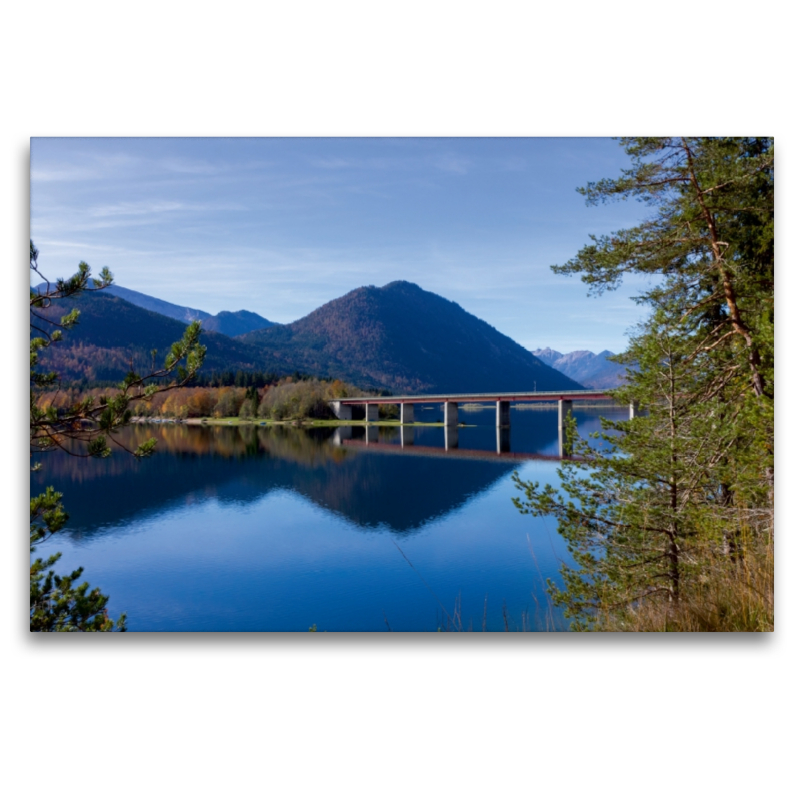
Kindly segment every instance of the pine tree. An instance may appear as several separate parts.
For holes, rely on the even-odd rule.
[[[615,624],[646,607],[661,602],[666,620],[675,620],[689,600],[703,596],[719,574],[749,590],[753,552],[771,565],[773,534],[774,434],[773,417],[774,371],[773,151],[771,139],[651,139],[622,140],[634,164],[620,179],[591,184],[583,191],[590,203],[630,197],[642,198],[655,212],[643,225],[596,239],[556,273],[578,273],[594,292],[617,287],[625,273],[651,274],[661,280],[638,300],[651,311],[619,360],[628,366],[628,382],[614,396],[647,412],[626,423],[604,423],[608,451],[599,453],[584,442],[573,445],[578,459],[560,467],[561,489],[516,481],[526,497],[514,500],[523,513],[555,516],[577,566],[563,568],[564,589],[551,585],[551,594],[579,629]],[[755,624],[769,628],[771,621],[762,619]]]
[[[113,277],[107,267],[102,270],[98,279],[92,279],[89,265],[82,261],[72,278],[49,283],[39,271],[38,251],[30,241],[30,269],[32,274],[45,281],[44,286],[30,289],[31,338],[30,344],[30,457],[55,449],[82,457],[106,457],[111,454],[108,439],[122,447],[114,438],[114,431],[129,421],[131,414],[128,407],[131,402],[145,400],[166,389],[162,380],[175,371],[181,384],[190,380],[202,365],[205,349],[199,342],[200,326],[196,321],[188,327],[182,339],[171,346],[163,365],[145,376],[130,372],[114,392],[61,405],[52,402],[45,408],[41,402],[43,394],[58,387],[58,376],[53,372],[41,372],[38,368],[41,353],[61,340],[63,332],[78,323],[79,313],[74,310],[62,316],[54,315],[54,305],[83,292],[103,289],[112,283]],[[52,568],[62,555],[57,553],[44,560],[38,558],[30,565],[30,630],[35,631],[125,631],[126,623],[124,614],[115,622],[107,616],[108,597],[85,582],[76,584],[83,572],[80,568],[65,576],[58,576]],[[61,494],[49,486],[45,492],[30,500],[30,551],[62,529],[68,518],[61,501]],[[141,459],[153,453],[156,442],[151,438],[131,453]],[[32,462],[31,470],[41,469],[41,463]]]

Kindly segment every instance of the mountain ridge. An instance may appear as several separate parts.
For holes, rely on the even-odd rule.
[[[237,340],[260,346],[277,357],[293,360],[303,372],[335,375],[356,384],[370,383],[395,391],[422,393],[429,391],[515,391],[537,387],[541,389],[583,388],[580,384],[546,365],[513,340],[451,301],[406,281],[393,281],[382,287],[360,287],[327,303],[295,322],[242,335]]]
[[[200,320],[205,331],[210,331],[233,337],[250,331],[273,326],[277,324],[268,320],[257,313],[245,310],[232,311],[222,311],[215,315],[201,310],[168,302],[152,296],[114,284],[101,290],[120,298],[136,306],[188,324],[196,320]]]
[[[548,366],[512,339],[452,301],[404,281],[394,281],[382,287],[363,286],[329,302],[294,323],[263,328],[232,337],[205,329],[201,341],[209,348],[202,373],[239,371],[288,375],[299,373],[341,379],[357,386],[405,393],[551,390],[584,388],[581,383]],[[79,323],[57,347],[47,349],[42,364],[59,372],[64,380],[120,380],[131,368],[143,375],[151,369],[151,350],[158,350],[157,364],[162,361],[167,348],[184,333],[184,322],[146,309],[106,291],[88,293],[55,303],[47,312],[54,321],[73,307],[81,312]]]
[[[36,313],[55,321],[74,307],[80,312],[78,322],[56,346],[47,348],[41,355],[42,366],[57,371],[63,380],[119,381],[132,369],[140,374],[147,374],[153,367],[152,349],[157,351],[155,366],[161,366],[168,348],[183,335],[186,325],[175,319],[140,307],[112,294],[92,291],[55,302],[49,307]],[[221,333],[204,331],[200,342],[208,348],[203,370],[207,373],[243,370],[247,372],[267,371],[292,375],[294,368],[276,358],[265,358],[262,352]]]

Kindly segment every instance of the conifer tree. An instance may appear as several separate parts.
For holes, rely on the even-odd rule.
[[[58,387],[58,377],[53,371],[41,372],[40,361],[42,353],[62,339],[63,333],[78,323],[79,313],[75,310],[60,316],[55,304],[81,293],[103,289],[112,283],[113,275],[104,267],[98,279],[92,279],[89,265],[82,261],[72,278],[49,283],[39,271],[38,251],[30,241],[30,269],[33,276],[44,281],[44,285],[30,289],[30,451],[32,459],[41,453],[56,449],[78,457],[101,458],[111,454],[108,439],[122,447],[114,438],[114,432],[130,420],[129,404],[135,400],[144,400],[165,389],[164,379],[175,371],[180,385],[190,381],[202,364],[206,348],[199,343],[200,325],[196,322],[189,325],[182,339],[172,345],[161,368],[154,368],[149,375],[141,376],[131,371],[114,393],[89,396],[78,402],[52,403],[45,407],[40,402],[43,394]],[[78,584],[82,567],[64,576],[57,575],[52,568],[61,557],[59,552],[46,559],[36,558],[30,566],[30,630],[35,631],[123,631],[127,628],[124,614],[115,622],[107,616],[108,597],[85,582]],[[45,492],[30,500],[30,551],[63,528],[68,518],[58,492],[49,486]],[[151,438],[131,453],[137,459],[153,453],[156,442]],[[32,460],[32,471],[41,470],[41,463]]]
[[[619,179],[601,181],[582,190],[590,203],[634,197],[653,207],[653,213],[642,225],[594,240],[566,265],[552,268],[559,274],[579,274],[593,292],[616,288],[626,273],[650,274],[658,282],[638,300],[651,311],[618,360],[627,365],[628,383],[612,394],[647,413],[627,422],[604,422],[607,451],[601,453],[584,442],[573,443],[577,459],[560,467],[561,489],[516,480],[525,497],[514,501],[523,513],[555,516],[577,566],[562,568],[563,589],[551,584],[551,595],[578,629],[604,626],[652,603],[663,603],[666,620],[675,619],[686,596],[700,597],[721,571],[749,591],[751,555],[757,552],[770,565],[773,541],[774,428],[773,423],[774,370],[773,143],[768,139],[719,139],[651,138],[622,140],[633,164]],[[754,626],[771,627],[771,607]]]

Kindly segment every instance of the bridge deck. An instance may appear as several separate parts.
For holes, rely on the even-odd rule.
[[[498,452],[488,450],[466,449],[446,449],[439,447],[420,445],[415,445],[402,446],[398,443],[373,442],[367,443],[363,440],[349,439],[341,440],[341,446],[346,448],[363,449],[374,452],[413,456],[422,456],[448,458],[458,458],[474,460],[540,461],[560,461],[564,460],[563,456],[534,453],[526,453]]]
[[[379,397],[344,398],[338,401],[345,405],[373,403],[384,404],[448,402],[464,403],[469,402],[487,402],[508,401],[512,402],[546,400],[579,400],[612,399],[609,395],[603,392],[594,390],[571,390],[565,391],[530,392],[455,394],[407,395]]]

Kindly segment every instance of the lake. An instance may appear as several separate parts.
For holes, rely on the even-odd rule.
[[[119,450],[104,460],[78,459],[54,452],[41,456],[42,470],[31,475],[32,495],[51,485],[61,492],[70,518],[67,527],[37,549],[36,557],[62,551],[59,574],[83,565],[85,579],[110,596],[109,611],[114,618],[126,611],[130,631],[306,631],[314,624],[319,631],[562,630],[567,624],[550,606],[544,586],[569,556],[553,521],[520,514],[512,504],[514,471],[524,479],[558,485],[557,410],[513,409],[508,440],[499,448],[493,408],[471,411],[460,409],[457,442],[440,427],[372,427],[317,428],[246,426],[133,425],[117,436],[128,448],[153,435],[159,440],[156,454],[142,462]],[[599,414],[611,419],[627,419],[626,408],[575,409],[579,430],[584,437],[600,427]],[[417,421],[435,421],[440,408],[418,409]]]

